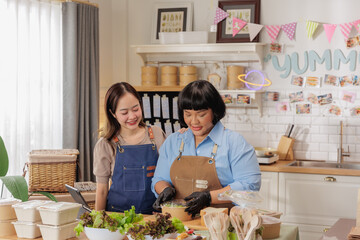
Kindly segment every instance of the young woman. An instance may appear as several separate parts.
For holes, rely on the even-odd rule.
[[[260,189],[261,175],[254,149],[239,133],[224,128],[220,121],[225,115],[226,107],[220,95],[210,82],[202,80],[198,80],[187,85],[179,94],[178,105],[180,121],[188,126],[188,131],[182,134],[178,132],[171,135],[167,138],[160,150],[160,154],[152,184],[152,190],[158,198],[154,204],[154,208],[158,209],[163,202],[176,198],[183,198],[188,202],[186,211],[194,216],[203,208],[212,204],[219,206],[223,201],[217,199],[218,194],[230,189],[237,190],[250,190],[255,191]]]
[[[151,214],[154,210],[152,206],[156,199],[154,195],[151,191],[151,181],[156,167],[158,156],[158,150],[165,139],[165,134],[161,129],[155,126],[144,126],[142,107],[140,97],[134,88],[129,84],[125,82],[113,84],[106,93],[104,104],[107,122],[103,137],[100,138],[94,149],[94,174],[96,177],[97,184],[95,208],[98,210],[116,211],[121,212],[130,209],[133,204],[137,213]],[[112,183],[109,190],[109,179],[111,179]]]

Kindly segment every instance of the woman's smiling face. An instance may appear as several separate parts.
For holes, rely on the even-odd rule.
[[[185,109],[184,112],[184,120],[187,125],[192,131],[195,136],[205,138],[210,132],[214,126],[212,120],[213,122],[213,113],[211,109],[193,110]]]
[[[123,128],[130,129],[128,130],[133,130],[137,128],[139,124],[142,119],[142,112],[140,104],[138,100],[135,96],[130,93],[125,93],[119,100],[117,104],[116,110],[114,115],[121,126]]]

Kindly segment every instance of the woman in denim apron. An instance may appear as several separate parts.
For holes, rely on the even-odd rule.
[[[103,136],[96,145],[94,151],[94,173],[97,177],[96,210],[101,210],[123,212],[130,209],[133,204],[137,213],[151,214],[154,210],[152,205],[156,199],[154,195],[151,191],[151,180],[154,174],[158,157],[158,148],[157,143],[161,143],[165,140],[165,135],[161,129],[155,126],[150,127],[144,124],[140,97],[134,88],[128,83],[123,82],[117,83],[110,87],[105,97],[105,109],[107,120],[107,125]],[[111,178],[111,185],[109,189],[109,178]],[[156,143],[155,134],[155,132],[158,134]]]

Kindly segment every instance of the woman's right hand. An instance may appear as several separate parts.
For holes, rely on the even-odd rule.
[[[155,202],[154,201],[153,208],[156,210],[160,211],[161,209],[161,204],[167,201],[174,199],[176,192],[175,188],[171,187],[166,187],[159,195]]]

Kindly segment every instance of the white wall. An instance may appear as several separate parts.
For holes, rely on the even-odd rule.
[[[360,137],[360,122],[359,118],[349,117],[348,110],[355,105],[338,99],[341,88],[322,87],[318,89],[299,88],[290,84],[291,73],[287,79],[280,78],[281,73],[275,70],[271,63],[265,63],[264,70],[273,83],[267,90],[279,91],[281,100],[288,101],[288,94],[294,92],[303,90],[306,98],[308,93],[321,94],[332,93],[336,104],[341,106],[346,113],[340,117],[328,114],[328,106],[312,105],[312,115],[295,115],[295,104],[291,104],[291,111],[284,113],[276,113],[275,108],[275,102],[264,102],[263,117],[259,117],[256,110],[250,109],[228,109],[228,114],[224,121],[226,126],[242,133],[251,143],[256,144],[260,142],[262,146],[276,147],[280,136],[284,133],[287,123],[295,123],[299,130],[295,145],[295,157],[303,159],[336,160],[336,150],[338,142],[339,121],[344,119],[345,125],[344,144],[350,146],[351,158],[346,160],[360,161]],[[140,57],[136,55],[130,47],[131,45],[150,44],[153,16],[153,7],[156,0],[97,0],[100,6],[100,60],[100,72],[101,86],[105,89],[113,83],[119,81],[127,81],[134,85],[140,85],[140,68],[142,64]],[[268,25],[280,25],[296,21],[298,23],[295,40],[290,41],[282,31],[278,38],[279,43],[285,44],[285,55],[298,51],[300,67],[302,67],[304,51],[315,50],[321,57],[325,49],[341,49],[345,56],[352,50],[360,51],[358,47],[347,50],[339,26],[336,30],[331,43],[327,41],[325,32],[320,24],[312,40],[307,39],[305,25],[305,19],[326,23],[338,24],[353,21],[360,18],[356,9],[360,9],[360,0],[349,0],[345,1],[335,0],[263,0],[261,4],[261,24]],[[208,31],[213,21],[215,9],[218,3],[216,0],[193,0],[194,11],[193,30]],[[338,75],[354,74],[358,72],[359,68],[357,63],[355,72],[350,72],[348,65],[342,64],[339,71],[325,69],[325,65],[318,64],[315,72],[307,71],[304,75],[322,76],[326,73]],[[348,91],[357,92],[357,99],[356,104],[360,105],[359,99],[360,95],[359,87],[349,87]],[[271,42],[264,29],[261,33],[261,41],[267,43]],[[208,42],[215,42],[215,34],[211,34]],[[280,64],[283,64],[283,55],[279,55]],[[179,1],[168,0],[167,3]]]

